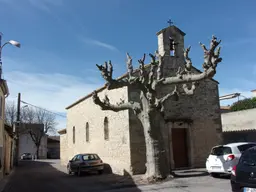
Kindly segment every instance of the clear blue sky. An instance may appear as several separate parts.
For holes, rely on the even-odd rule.
[[[22,45],[21,49],[6,46],[3,52],[3,65],[4,75],[9,84],[11,94],[9,99],[15,99],[18,92],[22,93],[23,100],[59,112],[65,112],[65,107],[97,87],[103,84],[100,74],[96,69],[95,63],[101,64],[106,60],[111,59],[115,67],[114,75],[119,76],[125,72],[125,52],[128,51],[136,60],[145,53],[154,52],[157,47],[157,41],[156,32],[167,26],[167,21],[170,17],[176,26],[186,33],[185,40],[186,46],[192,45],[191,56],[194,65],[200,69],[203,59],[203,52],[198,44],[199,40],[208,45],[212,33],[222,40],[222,53],[223,61],[218,68],[218,72],[215,78],[220,82],[220,93],[225,94],[237,91],[242,92],[245,96],[250,96],[249,90],[256,89],[256,68],[255,57],[256,35],[256,1],[250,0],[246,1],[228,0],[205,1],[201,0],[193,1],[177,1],[163,0],[159,1],[143,0],[72,0],[0,0],[0,15],[1,21],[0,30],[4,35],[3,40],[14,39],[20,41]]]

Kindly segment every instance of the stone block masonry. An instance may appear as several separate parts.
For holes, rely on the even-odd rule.
[[[82,153],[97,153],[105,163],[109,164],[114,173],[121,174],[125,172],[132,174],[140,174],[145,173],[146,169],[145,165],[146,161],[145,139],[142,125],[138,118],[132,112],[127,110],[118,112],[108,111],[101,110],[99,106],[94,103],[90,94],[67,108],[67,131],[65,135],[61,136],[61,157],[62,163],[67,163],[75,154]],[[201,81],[194,95],[190,96],[184,95],[180,89],[180,99],[176,102],[169,100],[165,102],[165,121],[160,125],[159,129],[163,134],[169,162],[172,168],[178,168],[177,159],[178,153],[181,148],[178,142],[183,139],[185,150],[184,154],[189,160],[188,167],[203,167],[211,148],[215,145],[222,143],[222,131],[219,101],[218,82],[211,79]],[[163,72],[165,77],[175,75],[179,67],[184,68],[184,59],[183,54],[185,33],[174,26],[158,31],[158,50],[161,55],[164,55],[164,67]],[[121,100],[128,101],[139,101],[139,91],[126,87],[109,91],[103,88],[98,90],[98,95],[102,100],[105,95],[109,97],[110,103],[115,104]],[[159,98],[173,91],[174,86],[164,86],[156,90]],[[177,44],[174,55],[170,54],[169,36],[171,36]],[[181,134],[180,130],[176,129],[186,129],[186,136],[179,136],[178,140],[174,141],[173,137],[175,132]],[[106,137],[106,133],[104,121],[107,117],[108,125],[108,137]],[[193,73],[202,73],[198,70],[193,68]]]
[[[112,111],[102,111],[99,106],[95,105],[91,97],[78,104],[69,109],[67,113],[67,133],[66,137],[67,147],[66,153],[62,152],[62,156],[63,160],[71,159],[75,154],[82,153],[97,153],[101,157],[103,161],[111,166],[112,170],[116,173],[123,174],[124,170],[130,173],[130,145],[129,130],[128,111],[122,111],[117,113]],[[103,98],[107,94],[112,104],[119,102],[121,98],[127,101],[127,88],[121,88],[116,90],[110,91],[104,90],[99,93],[100,98]],[[104,120],[106,116],[108,119],[109,137],[108,141],[104,139]],[[73,128],[75,128],[74,134],[76,134],[73,139]],[[88,130],[86,134],[86,125]],[[74,138],[75,142],[72,142]]]

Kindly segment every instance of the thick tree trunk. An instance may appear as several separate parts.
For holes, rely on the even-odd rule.
[[[163,121],[163,119],[161,115],[159,110],[153,108],[149,108],[149,106],[146,100],[142,99],[143,105],[143,110],[140,116],[140,119],[143,125],[144,129],[145,140],[146,146],[146,160],[147,158],[146,169],[147,167],[146,175],[149,180],[157,180],[166,178],[169,174],[169,167],[166,149],[161,129],[161,124]]]
[[[40,144],[38,147],[36,144],[36,159],[39,159],[39,150]]]

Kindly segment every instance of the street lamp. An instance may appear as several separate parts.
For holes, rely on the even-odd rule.
[[[14,46],[20,48],[21,44],[17,41],[13,40],[10,40],[6,42],[2,45],[1,43],[2,37],[3,34],[0,32],[0,78],[1,80],[2,70],[2,51],[3,47],[4,47],[9,44]]]

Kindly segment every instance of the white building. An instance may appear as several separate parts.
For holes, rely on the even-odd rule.
[[[34,130],[38,130],[43,129],[44,124],[25,124],[25,126],[23,126],[23,131],[20,133],[19,138],[19,157],[24,153],[31,153],[32,155],[36,155],[36,151],[37,149],[35,143],[32,139],[31,135],[29,134],[28,130],[32,129]],[[40,159],[44,159],[47,158],[47,135],[44,135],[41,139],[41,144],[39,148],[39,157]]]

